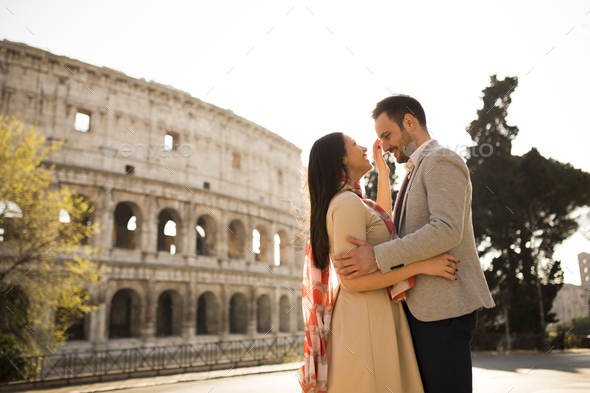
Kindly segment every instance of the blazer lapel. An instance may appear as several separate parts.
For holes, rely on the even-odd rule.
[[[433,141],[430,145],[426,146],[422,152],[421,152],[419,161],[412,171],[407,189],[403,199],[401,208],[399,226],[401,229],[405,216],[406,202],[411,192],[414,183],[418,177],[418,174],[424,157],[425,157],[432,153],[435,148],[439,146],[438,142]],[[397,205],[397,199],[400,198],[396,198],[396,203]]]

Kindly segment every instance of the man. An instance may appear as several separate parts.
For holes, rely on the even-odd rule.
[[[492,308],[494,304],[480,265],[473,232],[471,209],[472,188],[468,168],[460,156],[431,139],[427,129],[424,110],[418,101],[408,95],[393,95],[377,103],[372,116],[375,121],[375,129],[385,151],[392,153],[398,163],[405,163],[407,173],[396,201],[393,216],[399,238],[373,247],[359,239],[349,238],[350,243],[360,246],[355,250],[335,256],[334,266],[343,279],[354,278],[380,270],[385,273],[408,264],[444,253],[456,256],[460,262],[456,282],[435,276],[419,275],[415,277],[415,287],[407,291],[405,310],[410,327],[425,392],[430,393],[440,392],[459,393],[472,391],[471,340],[475,332],[478,308]]]

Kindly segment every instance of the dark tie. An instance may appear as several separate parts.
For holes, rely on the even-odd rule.
[[[401,215],[401,211],[403,202],[406,192],[409,181],[410,175],[410,173],[407,173],[405,177],[401,187],[397,205],[396,205],[394,213],[394,226],[399,236],[399,226]]]

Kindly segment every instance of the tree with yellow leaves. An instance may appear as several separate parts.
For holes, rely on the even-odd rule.
[[[26,127],[23,121],[17,117],[0,116],[0,284],[1,296],[0,349],[5,353],[15,340],[31,353],[37,353],[42,349],[55,348],[67,338],[67,331],[73,321],[96,308],[88,304],[89,297],[87,288],[100,282],[102,274],[100,267],[91,260],[98,250],[86,245],[88,238],[98,231],[98,224],[88,221],[93,206],[82,197],[72,192],[66,187],[59,188],[52,183],[51,168],[44,164],[43,159],[60,148],[63,142],[46,143],[45,139],[34,126]]]

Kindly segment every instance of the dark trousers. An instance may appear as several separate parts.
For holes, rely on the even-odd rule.
[[[477,319],[477,310],[469,314],[459,317],[432,322],[424,322],[417,320],[412,314],[404,303],[404,308],[409,324],[425,393],[472,393],[472,376],[471,341],[476,329]]]

